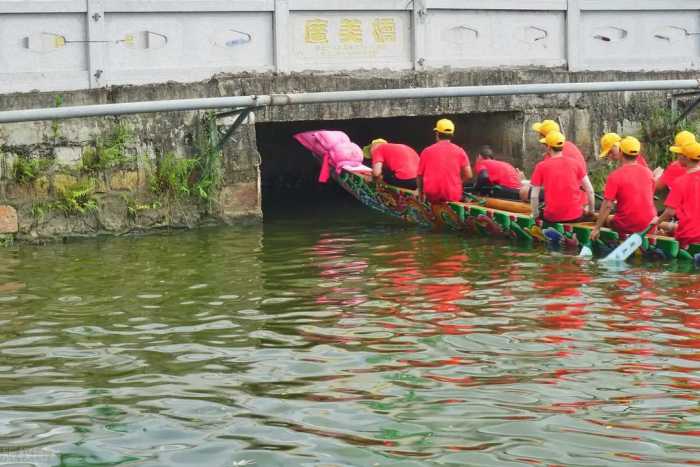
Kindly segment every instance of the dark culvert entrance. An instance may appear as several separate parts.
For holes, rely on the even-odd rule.
[[[368,144],[374,138],[384,138],[392,142],[405,143],[419,151],[434,142],[433,130],[437,117],[402,117],[322,121],[268,122],[256,123],[256,139],[262,162],[261,171],[263,216],[275,215],[280,206],[291,207],[319,203],[343,204],[356,202],[334,182],[323,184],[317,182],[320,166],[311,153],[297,142],[292,136],[298,132],[327,129],[345,131],[352,141],[361,146]],[[473,165],[475,152],[483,144],[490,144],[498,155],[518,167],[522,167],[522,135],[523,115],[518,112],[488,113],[452,115],[445,116],[454,121],[457,129],[454,142],[467,150]]]

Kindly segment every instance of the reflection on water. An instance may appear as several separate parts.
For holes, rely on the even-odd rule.
[[[416,230],[352,208],[302,212],[283,210],[261,228],[219,229],[137,238],[104,240],[0,251],[0,462],[44,465],[131,464],[148,465],[484,465],[694,465],[700,457],[700,410],[698,403],[700,352],[700,285],[695,276],[668,265],[634,265],[615,271],[570,256],[547,254],[505,243]]]

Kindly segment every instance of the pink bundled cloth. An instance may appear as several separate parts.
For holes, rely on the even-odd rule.
[[[325,153],[330,151],[335,145],[342,143],[349,143],[350,141],[349,137],[344,133],[340,131],[318,130],[314,131],[309,131],[295,134],[294,137],[303,146],[319,156],[323,156]]]
[[[337,174],[344,168],[350,168],[360,170],[370,170],[362,165],[363,157],[362,149],[357,145],[351,142],[348,136],[344,133],[340,131],[321,130],[299,133],[293,136],[302,145],[316,154],[323,157],[321,171],[319,178],[319,182],[326,183],[330,175],[330,166],[335,167]]]

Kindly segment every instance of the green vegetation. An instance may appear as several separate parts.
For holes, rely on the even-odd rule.
[[[668,109],[660,108],[655,108],[650,114],[648,119],[642,122],[641,137],[644,144],[643,151],[646,155],[650,166],[654,167],[658,166],[665,167],[673,160],[673,155],[668,149],[673,143],[674,137],[676,133],[682,130],[688,130],[696,133],[700,127],[700,117],[692,115],[676,124],[675,121],[679,116]]]
[[[221,179],[221,138],[216,124],[216,120],[214,114],[210,112],[205,116],[200,125],[197,137],[195,141],[197,152],[197,163],[199,175],[194,185],[194,194],[200,198],[211,202],[212,196],[219,187]]]
[[[19,184],[31,184],[53,165],[53,161],[44,159],[31,159],[22,157],[18,157],[13,163],[12,174],[13,179]]]
[[[93,146],[87,147],[83,150],[81,167],[83,171],[94,173],[121,166],[133,162],[134,158],[127,155],[126,150],[127,146],[134,141],[134,136],[131,130],[125,124],[119,124],[107,138],[98,138]]]
[[[195,141],[196,153],[193,158],[179,157],[172,153],[166,153],[159,160],[156,169],[150,176],[149,183],[152,192],[177,197],[188,197],[193,196],[211,202],[214,194],[220,185],[221,175],[220,157],[221,149],[219,145],[220,137],[213,114],[208,114],[202,121]]]
[[[87,180],[78,182],[62,187],[57,190],[57,201],[51,204],[49,208],[59,210],[68,215],[84,214],[95,211],[98,207],[97,202],[94,196],[95,190],[94,180]]]
[[[39,202],[35,201],[32,205],[31,211],[34,218],[39,221],[43,220],[48,212],[51,210],[51,204],[44,202]]]
[[[53,120],[51,124],[51,130],[52,138],[55,142],[61,137],[60,128],[60,124],[58,120]],[[54,107],[58,108],[63,105],[63,95],[56,95],[54,98]]]
[[[156,210],[162,207],[161,203],[157,200],[149,203],[140,203],[135,199],[131,196],[123,195],[123,198],[127,206],[127,215],[130,220],[135,220],[139,212],[150,210]]]
[[[0,247],[7,248],[8,248],[14,245],[14,236],[11,234],[0,234]]]
[[[95,183],[93,179],[86,179],[57,188],[56,200],[52,202],[44,201],[35,201],[32,205],[31,211],[34,218],[40,222],[52,211],[58,211],[66,215],[81,215],[93,212],[98,209],[98,203],[95,197]]]
[[[193,187],[190,181],[193,176],[194,169],[198,166],[198,161],[194,159],[179,158],[174,153],[167,153],[160,159],[156,171],[149,176],[149,185],[152,192],[159,194],[164,194],[179,197],[191,196]]]
[[[149,171],[149,188],[158,198],[153,201],[138,201],[131,192],[123,195],[128,217],[134,221],[140,211],[160,209],[163,203],[176,200],[198,200],[212,202],[221,182],[221,150],[222,138],[217,127],[215,116],[210,112],[200,121],[195,133],[193,155],[187,157],[168,152],[159,157],[156,166]],[[52,212],[60,212],[66,215],[84,215],[99,209],[96,188],[105,171],[134,163],[137,157],[129,154],[129,147],[134,141],[134,134],[126,124],[120,123],[106,136],[97,137],[92,144],[83,149],[79,171],[63,168],[52,177],[46,177],[47,182],[52,179],[54,199],[46,201],[35,201],[31,208],[32,216],[39,222]],[[16,159],[13,166],[13,177],[18,184],[31,184],[44,177],[54,161],[23,156]],[[62,105],[62,96],[56,96],[56,106]],[[54,127],[53,138],[58,138],[58,127]]]
[[[606,161],[597,161],[597,163],[593,164],[590,170],[590,175],[589,177],[592,185],[596,193],[601,193],[603,192],[608,175],[614,170],[614,167]]]

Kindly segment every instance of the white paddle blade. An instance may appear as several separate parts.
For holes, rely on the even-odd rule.
[[[593,255],[593,253],[590,247],[586,245],[583,245],[581,250],[578,256],[581,257],[592,257]]]
[[[607,256],[602,261],[617,261],[621,262],[626,260],[630,256],[642,245],[642,236],[638,234],[632,234],[621,244]]]

